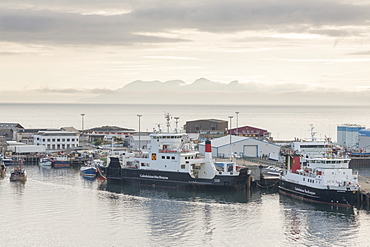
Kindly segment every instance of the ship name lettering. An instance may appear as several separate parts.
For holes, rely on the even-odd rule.
[[[160,179],[167,180],[170,178],[156,175],[154,175],[140,174],[140,177],[143,178],[147,178]]]
[[[315,195],[317,193],[308,190],[295,187],[295,190],[301,192],[312,195]]]

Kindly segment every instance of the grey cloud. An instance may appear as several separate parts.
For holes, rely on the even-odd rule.
[[[0,36],[2,41],[29,42],[45,42],[75,44],[83,44],[126,45],[139,42],[149,43],[185,41],[178,39],[134,34],[139,31],[149,31],[149,29],[139,23],[135,25],[134,21],[122,15],[116,16],[85,15],[66,13],[58,13],[47,11],[13,10],[0,10]]]
[[[304,0],[256,1],[252,0],[246,1],[237,0],[225,1],[131,1],[106,1],[49,1],[35,0],[33,1],[8,1],[1,3],[0,16],[0,36],[2,41],[31,42],[52,42],[57,43],[80,44],[127,45],[139,42],[149,43],[154,42],[169,42],[190,41],[185,40],[138,34],[147,32],[151,33],[190,28],[210,32],[233,32],[249,30],[268,30],[290,32],[313,33],[331,36],[361,35],[361,32],[354,30],[355,26],[366,25],[370,18],[370,6],[326,0]],[[91,11],[96,13],[100,10],[115,10],[119,11],[130,10],[130,13],[109,16],[96,14],[92,15],[80,14]],[[346,26],[353,26],[352,30],[341,28]]]

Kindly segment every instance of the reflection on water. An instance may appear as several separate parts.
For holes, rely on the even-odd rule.
[[[334,208],[299,201],[279,195],[276,191],[255,189],[249,192],[228,192],[183,190],[142,186],[122,185],[118,183],[108,183],[100,179],[87,179],[79,176],[79,169],[46,169],[35,166],[27,166],[28,178],[26,183],[11,183],[8,178],[0,180],[0,211],[4,213],[0,219],[0,225],[4,226],[2,230],[2,246],[50,246],[51,241],[56,246],[205,246],[357,246],[366,246],[370,224],[370,215],[364,210],[355,211],[343,208]],[[23,234],[21,239],[13,241],[19,237],[19,233]]]
[[[246,203],[250,200],[252,196],[250,192],[236,191],[208,191],[186,190],[179,189],[173,188],[155,187],[139,185],[123,185],[118,182],[108,182],[102,184],[99,187],[100,190],[111,191],[109,192],[119,193],[127,195],[144,197],[148,198],[165,199],[169,200],[186,201],[197,201],[219,203]],[[258,192],[252,195],[257,196]]]
[[[358,218],[356,209],[352,208],[336,207],[332,206],[305,202],[297,200],[284,196],[280,196],[280,204],[284,213],[285,222],[284,223],[285,233],[288,239],[297,244],[303,244],[307,246],[356,246],[352,241],[358,232]]]

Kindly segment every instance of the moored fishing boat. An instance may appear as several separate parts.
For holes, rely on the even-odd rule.
[[[10,173],[10,181],[25,181],[27,180],[27,176],[26,171],[23,167],[17,167],[13,169]]]
[[[53,157],[52,167],[53,166],[55,168],[66,168],[70,167],[70,157],[69,157],[65,155],[60,155]]]
[[[97,168],[93,167],[81,167],[80,169],[80,173],[82,176],[91,177],[96,177],[99,172]]]
[[[103,165],[103,161],[101,160],[91,160],[93,161],[86,162],[85,165],[80,168],[80,174],[85,177],[95,177],[101,174],[98,168],[99,167]]]
[[[52,163],[52,160],[49,158],[41,158],[39,162],[39,166],[42,167],[51,167]]]
[[[24,164],[24,159],[16,157],[7,157],[9,158],[4,158],[2,159],[3,163],[7,166],[12,166],[10,165],[17,166],[23,166]]]
[[[108,166],[100,168],[108,181],[113,180],[121,181],[127,183],[137,183],[149,185],[154,185],[174,187],[227,189],[240,190],[246,188],[248,183],[250,174],[248,168],[242,167],[238,167],[235,162],[217,162],[217,167],[212,158],[212,150],[210,141],[206,141],[206,148],[205,157],[200,157],[200,153],[195,150],[186,133],[180,133],[175,130],[172,134],[169,130],[170,122],[169,114],[166,115],[168,132],[164,133],[157,131],[150,135],[151,144],[149,149],[135,153],[124,154],[120,157],[109,157],[108,162]]]

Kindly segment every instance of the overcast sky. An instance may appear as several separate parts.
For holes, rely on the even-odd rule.
[[[337,94],[352,94],[367,95],[370,87],[370,0],[224,0],[191,0],[183,1],[161,0],[0,0],[0,102],[76,102],[80,99],[116,90],[135,80],[161,81],[180,80],[189,83],[201,78],[227,83],[237,80],[241,84],[259,85],[260,90],[267,93],[271,90],[304,91]]]

